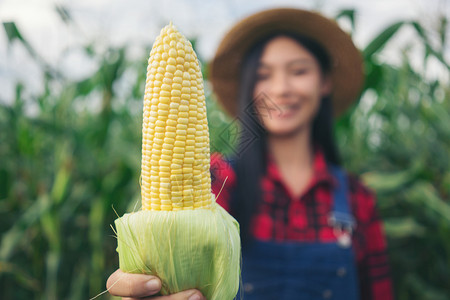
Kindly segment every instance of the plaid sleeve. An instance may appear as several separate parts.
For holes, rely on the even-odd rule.
[[[224,159],[222,155],[218,153],[211,154],[211,185],[212,191],[216,197],[216,202],[229,212],[230,212],[230,199],[232,191],[236,183],[236,175],[233,169],[228,161]]]
[[[387,253],[387,245],[384,234],[382,223],[378,215],[375,204],[375,195],[355,179],[356,178],[350,178],[350,189],[352,196],[352,204],[353,210],[357,219],[357,228],[355,234],[356,243],[355,247],[358,267],[361,295],[361,299],[370,300],[392,300],[393,296],[392,283],[390,273],[389,261]]]

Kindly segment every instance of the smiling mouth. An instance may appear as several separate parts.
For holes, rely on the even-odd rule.
[[[276,117],[281,118],[287,118],[291,116],[297,112],[300,109],[301,105],[297,103],[296,104],[292,104],[286,105],[288,104],[282,105],[278,105],[279,112],[276,116]]]

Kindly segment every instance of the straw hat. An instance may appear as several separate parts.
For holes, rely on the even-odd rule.
[[[308,37],[319,43],[328,53],[331,59],[331,76],[333,84],[332,99],[335,115],[341,115],[359,95],[363,82],[363,65],[361,56],[348,34],[341,30],[335,22],[316,13],[299,9],[282,8],[263,11],[250,16],[240,21],[231,28],[220,43],[217,51],[210,65],[209,77],[219,101],[225,110],[232,116],[237,116],[237,96],[240,78],[240,67],[245,56],[252,47],[259,41],[278,32],[291,33]]]

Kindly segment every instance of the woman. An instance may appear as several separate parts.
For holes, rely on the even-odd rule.
[[[239,120],[242,131],[236,156],[228,161],[217,155],[212,155],[213,191],[217,194],[226,178],[226,185],[217,201],[240,221],[243,244],[242,291],[247,299],[384,299],[393,299],[386,254],[386,246],[380,222],[375,211],[374,197],[355,177],[347,175],[339,166],[339,156],[332,135],[333,116],[342,113],[359,94],[363,78],[361,58],[350,38],[333,22],[317,14],[297,9],[273,9],[253,15],[236,24],[223,39],[211,64],[210,78],[219,100],[227,112]],[[153,277],[123,274],[119,271],[111,276],[110,282],[115,282],[116,276],[128,276],[128,287],[143,288],[139,281]],[[157,299],[187,299],[191,296],[202,299],[198,291],[193,290]],[[123,296],[130,296],[118,286],[112,293]],[[152,292],[140,296],[149,296]]]

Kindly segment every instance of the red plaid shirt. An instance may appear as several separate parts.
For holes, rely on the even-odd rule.
[[[337,240],[328,222],[328,216],[333,205],[332,200],[332,191],[336,182],[334,178],[328,171],[324,155],[320,151],[315,154],[314,167],[314,175],[302,197],[294,197],[285,185],[273,160],[269,159],[267,173],[262,180],[263,200],[259,205],[251,223],[251,232],[254,237],[261,240],[294,241],[314,242],[321,241],[327,242]],[[353,176],[348,176],[349,191],[352,211],[357,222],[357,226],[353,235],[353,246],[356,254],[361,293],[361,300],[389,300],[393,299],[392,287],[385,240],[380,220],[376,211],[374,195]],[[227,161],[219,153],[211,156],[211,169],[213,177],[212,186],[213,192],[220,195],[216,201],[230,213],[230,196],[233,188],[236,184],[236,175]]]

